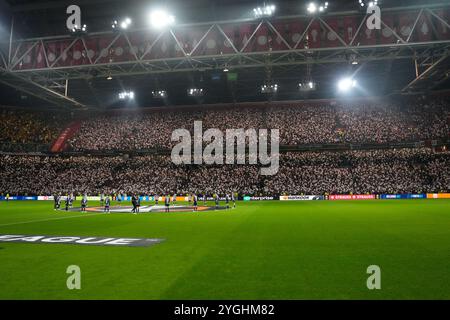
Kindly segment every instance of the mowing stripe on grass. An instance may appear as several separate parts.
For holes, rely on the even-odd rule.
[[[4,224],[0,224],[0,227],[16,225],[22,224],[26,224],[40,222],[45,222],[49,221],[66,219],[84,217],[93,216],[102,214],[106,214],[104,213],[93,213],[95,214],[83,215],[73,216],[63,217],[48,219],[44,219],[27,221],[12,223]]]

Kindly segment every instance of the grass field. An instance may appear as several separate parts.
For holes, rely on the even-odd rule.
[[[154,238],[165,238],[165,242],[149,247],[115,247],[54,244],[29,244],[0,242],[0,299],[450,299],[450,200],[380,200],[372,201],[238,202],[238,209],[215,212],[129,215],[131,214],[99,214],[71,212],[53,212],[52,202],[0,202],[0,234],[91,236]],[[67,290],[66,285],[66,267],[74,264],[81,267],[81,290]],[[367,266],[376,264],[381,268],[381,290],[367,290]]]

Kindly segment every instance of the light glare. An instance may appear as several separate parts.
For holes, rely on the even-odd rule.
[[[355,87],[356,85],[356,80],[355,80],[351,78],[342,78],[338,83],[338,87],[339,91],[346,92],[348,92],[350,89]]]
[[[171,25],[175,22],[175,17],[167,13],[166,11],[162,10],[154,10],[150,15],[150,22],[152,26],[153,27],[158,29]]]

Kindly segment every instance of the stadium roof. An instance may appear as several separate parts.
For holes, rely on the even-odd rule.
[[[262,95],[260,86],[266,81],[270,63],[250,68],[230,68],[229,74],[238,78],[234,81],[229,81],[229,75],[223,72],[223,65],[216,68],[195,68],[181,72],[153,72],[131,73],[128,69],[113,76],[111,81],[105,78],[100,69],[91,69],[83,77],[68,76],[69,80],[67,89],[68,99],[65,98],[65,82],[59,80],[49,84],[38,81],[33,75],[23,79],[10,74],[0,73],[0,80],[14,86],[15,90],[0,83],[1,104],[44,106],[52,104],[73,108],[80,105],[98,108],[108,108],[116,106],[123,106],[124,102],[117,101],[117,93],[127,89],[135,91],[135,100],[126,104],[138,106],[152,106],[206,103],[241,102],[253,101],[328,98],[336,95],[335,85],[337,80],[350,70],[357,72],[359,85],[364,88],[367,95],[383,95],[401,91],[416,77],[413,59],[384,59],[373,59],[357,66],[350,67],[345,63],[290,63],[270,67],[270,78],[280,86],[276,95]],[[82,20],[88,25],[89,33],[108,31],[112,20],[125,16],[133,17],[133,28],[145,27],[145,14],[150,8],[157,7],[159,3],[146,0],[80,0],[76,1],[56,0],[0,0],[0,40],[6,52],[5,44],[9,39],[10,16],[14,16],[14,39],[39,38],[67,34],[65,23],[67,16],[64,9],[71,4],[78,4],[82,9]],[[158,2],[176,15],[177,23],[183,24],[248,19],[254,6],[263,5],[263,1],[235,0],[195,0],[191,1],[173,0]],[[446,73],[438,79],[432,79],[436,69],[447,71],[448,67],[447,55],[435,58],[445,57],[442,61],[429,71],[431,80],[412,83],[408,91],[426,91],[430,88],[437,89],[447,89],[449,84]],[[287,1],[270,1],[277,6],[276,16],[304,15],[306,6],[309,1]],[[330,0],[329,12],[356,11],[358,0]],[[380,1],[383,9],[404,6],[423,5],[423,1],[393,0]],[[307,74],[317,85],[317,89],[309,92],[299,92],[298,85]],[[201,87],[205,89],[205,97],[189,97],[185,90],[192,87]],[[167,99],[154,99],[151,90],[167,90]],[[433,65],[428,62],[423,67],[422,72]],[[390,54],[388,47],[378,54]],[[421,48],[425,54],[431,54],[425,48]],[[438,4],[446,1],[431,1]]]

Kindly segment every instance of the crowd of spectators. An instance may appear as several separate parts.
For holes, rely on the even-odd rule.
[[[343,141],[361,143],[365,142],[378,143],[410,141],[449,137],[450,131],[450,106],[443,101],[435,100],[430,100],[430,102],[424,103],[396,104],[392,103],[378,104],[352,104],[339,107],[336,112],[337,117],[343,129],[342,136]]]
[[[58,112],[41,112],[37,111],[14,109],[0,109],[0,144],[5,144],[9,145],[14,144],[48,144],[54,141],[66,123],[65,122],[68,116]]]
[[[270,176],[259,175],[259,165],[174,165],[168,155],[122,156],[74,156],[70,157],[54,156],[32,156],[0,155],[0,192],[5,193],[25,195],[47,195],[72,192],[81,194],[117,193],[151,195],[169,193],[185,194],[194,192],[207,194],[236,192],[251,195],[303,194],[391,193],[450,192],[450,152],[435,152],[427,148],[412,149],[327,152],[293,152],[280,155],[280,168],[277,174]]]
[[[228,129],[250,128],[259,129],[280,129],[280,144],[287,145],[337,143],[385,143],[447,138],[450,132],[450,110],[446,100],[432,99],[427,102],[419,101],[393,101],[387,100],[371,102],[326,103],[322,105],[295,105],[256,107],[234,107],[218,109],[180,110],[149,112],[142,113],[134,112],[93,116],[83,122],[81,129],[70,142],[73,150],[128,150],[172,147],[176,143],[171,141],[172,132],[176,129],[188,129],[192,134],[195,121],[202,121],[204,131],[209,128]]]
[[[95,194],[102,193],[151,194],[200,192],[209,194],[235,192],[254,195],[294,194],[398,193],[450,191],[450,158],[447,152],[437,153],[425,148],[391,150],[292,152],[281,154],[279,172],[272,176],[261,176],[259,165],[174,165],[168,155],[118,156],[86,155],[91,151],[137,150],[172,147],[176,142],[170,140],[175,129],[188,129],[193,135],[194,121],[202,121],[203,132],[210,128],[218,128],[224,132],[228,129],[280,129],[281,145],[325,144],[332,143],[372,143],[377,144],[447,138],[450,132],[450,110],[446,99],[418,100],[389,100],[324,103],[315,105],[305,104],[253,107],[225,107],[155,111],[117,111],[113,113],[84,114],[80,130],[69,142],[72,150],[82,152],[75,156],[0,155],[0,193],[40,195],[71,192]],[[63,113],[53,113],[24,110],[0,109],[0,147],[8,145],[44,144],[52,142],[71,118]],[[0,151],[22,150],[14,148],[10,150],[4,148]]]
[[[272,106],[196,108],[161,111],[124,111],[87,114],[82,115],[81,128],[69,142],[71,149],[75,151],[137,150],[156,148],[171,148],[176,142],[171,141],[172,133],[175,129],[187,129],[193,134],[194,121],[202,121],[203,132],[210,128],[217,128],[225,132],[226,129],[280,129],[280,144],[289,145],[343,143],[386,143],[448,138],[450,133],[450,107],[447,99],[433,99],[425,100],[390,100],[334,102],[326,102],[315,105],[301,103]],[[54,141],[72,116],[59,112],[49,112],[0,108],[0,145],[48,144]]]

